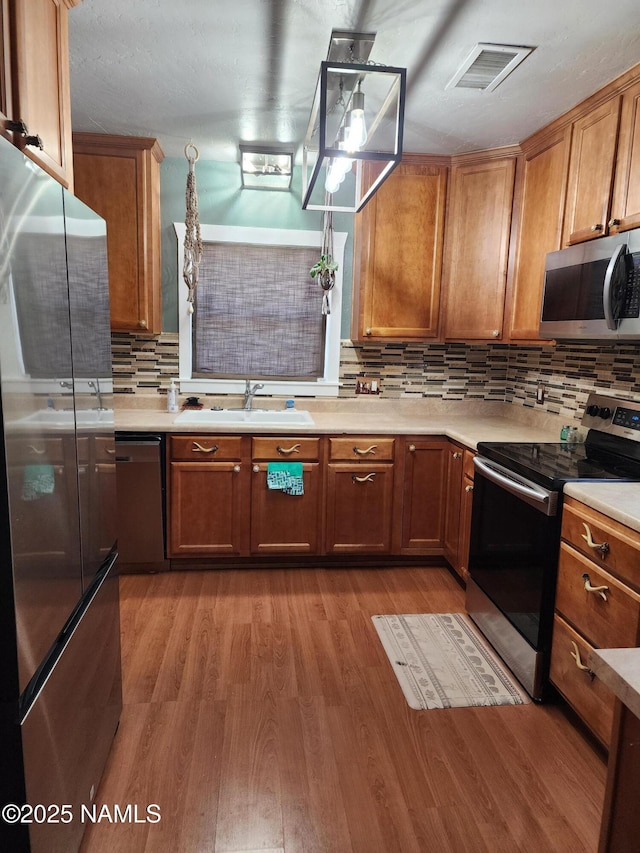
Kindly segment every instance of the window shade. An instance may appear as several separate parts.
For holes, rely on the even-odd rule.
[[[323,375],[324,360],[325,317],[322,313],[322,290],[309,275],[309,270],[318,259],[318,248],[206,242],[203,247],[193,318],[193,376],[272,378],[316,378]]]

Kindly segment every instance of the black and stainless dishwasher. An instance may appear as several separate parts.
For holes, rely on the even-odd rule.
[[[155,571],[167,568],[169,564],[165,557],[164,470],[164,437],[158,434],[136,433],[116,433],[116,458],[118,509],[118,545],[120,570]]]

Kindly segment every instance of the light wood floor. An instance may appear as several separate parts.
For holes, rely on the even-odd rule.
[[[606,771],[604,762],[556,705],[422,711],[408,709],[369,618],[378,613],[450,612],[463,610],[463,592],[445,569],[412,567],[379,569],[271,569],[173,573],[121,577],[124,698],[122,720],[98,795],[98,804],[138,803],[140,820],[148,803],[160,805],[161,823],[88,826],[81,853],[227,853],[233,851],[311,853],[595,853]]]

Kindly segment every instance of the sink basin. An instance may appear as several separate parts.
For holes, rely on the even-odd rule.
[[[175,424],[247,426],[253,425],[260,426],[280,426],[285,427],[301,425],[313,425],[314,422],[309,412],[305,410],[283,410],[279,411],[259,410],[240,410],[226,409],[220,410],[203,409],[199,410],[185,410],[175,418]]]
[[[67,428],[76,425],[80,427],[113,423],[113,410],[79,410],[75,412],[71,410],[55,409],[47,408],[33,413],[20,419],[17,423],[21,425],[30,425],[57,428]]]

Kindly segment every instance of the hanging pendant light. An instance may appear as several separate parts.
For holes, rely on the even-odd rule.
[[[354,212],[359,211],[401,160],[406,78],[406,69],[370,63],[367,59],[376,35],[333,30],[327,60],[322,62],[303,150],[303,209]]]

